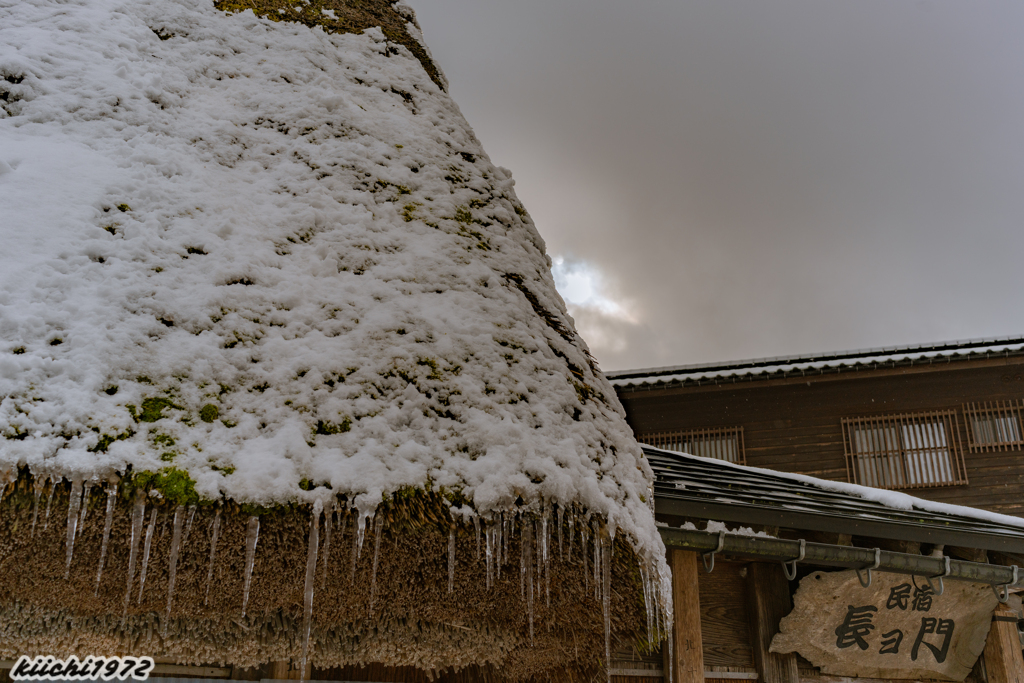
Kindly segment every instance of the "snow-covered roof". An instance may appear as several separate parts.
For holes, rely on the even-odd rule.
[[[591,358],[555,289],[543,240],[516,196],[509,171],[492,164],[455,104],[410,51],[374,28],[352,35],[217,10],[209,0],[96,0],[80,3],[3,2],[0,26],[0,456],[0,477],[17,466],[64,477],[102,477],[115,470],[185,472],[203,497],[258,503],[307,502],[342,492],[362,510],[406,486],[461,490],[479,511],[550,502],[580,504],[629,532],[651,552],[661,548],[647,502],[651,475],[612,388]]]
[[[899,492],[740,465],[646,446],[643,449],[655,473],[656,512],[747,524],[763,524],[810,530],[1024,553],[1024,519],[973,508],[927,500]]]
[[[797,376],[806,376],[889,367],[1017,355],[1024,354],[1024,336],[967,340],[898,347],[882,347],[850,351],[763,358],[729,362],[672,366],[608,372],[607,376],[613,385],[620,388],[691,384],[727,381],[745,381]]]

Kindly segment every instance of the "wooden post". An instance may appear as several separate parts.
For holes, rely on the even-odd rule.
[[[695,552],[672,548],[669,552],[669,562],[672,574],[672,588],[674,608],[673,641],[673,683],[704,683],[704,670],[701,629],[701,618],[698,581],[698,556]]]
[[[1004,604],[1000,604],[995,611],[989,634],[984,651],[985,665],[988,683],[1024,683],[1024,664],[1017,626],[1017,614]]]
[[[769,651],[772,638],[778,633],[780,620],[792,610],[788,583],[779,564],[773,563],[754,562],[749,565],[746,583],[747,603],[749,607],[750,638],[755,667],[762,683],[799,683],[799,675],[796,653],[778,654]]]

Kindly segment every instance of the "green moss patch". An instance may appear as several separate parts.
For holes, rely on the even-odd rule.
[[[318,421],[317,426],[315,430],[315,434],[320,435],[331,435],[343,433],[350,431],[351,427],[351,419],[346,416],[340,424],[322,420]]]
[[[172,467],[166,467],[156,472],[144,471],[136,473],[131,477],[131,486],[124,487],[124,494],[130,494],[136,489],[141,488],[147,491],[155,489],[160,492],[169,503],[177,505],[186,505],[197,504],[201,501],[195,490],[195,483],[185,471]]]
[[[181,407],[173,403],[169,398],[161,397],[151,397],[143,400],[141,411],[137,413],[135,406],[126,406],[136,421],[150,423],[158,421],[164,417],[163,411],[169,408],[181,410]]]

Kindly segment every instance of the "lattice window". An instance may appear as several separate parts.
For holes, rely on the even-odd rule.
[[[934,412],[843,419],[848,476],[848,480],[862,485],[887,489],[899,489],[964,484],[968,483],[960,445],[956,411],[938,411]]]
[[[1022,430],[1021,413],[1024,403],[1018,399],[1015,401],[996,401],[964,404],[964,413],[968,428],[968,445],[971,452],[986,452],[1016,450],[1024,446],[1024,430]]]
[[[739,464],[746,464],[743,440],[743,428],[739,427],[721,428],[651,433],[640,435],[638,439],[642,443],[662,449],[687,453],[702,457],[717,459]]]

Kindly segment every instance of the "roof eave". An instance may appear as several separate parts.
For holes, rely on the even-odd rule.
[[[716,502],[677,498],[655,495],[655,515],[669,515],[749,525],[776,526],[804,531],[816,531],[895,540],[936,544],[1014,553],[1024,553],[1024,539],[984,532],[949,529],[927,524],[908,524],[892,521],[859,518],[854,516],[805,511],[793,511],[755,504],[739,506]]]

